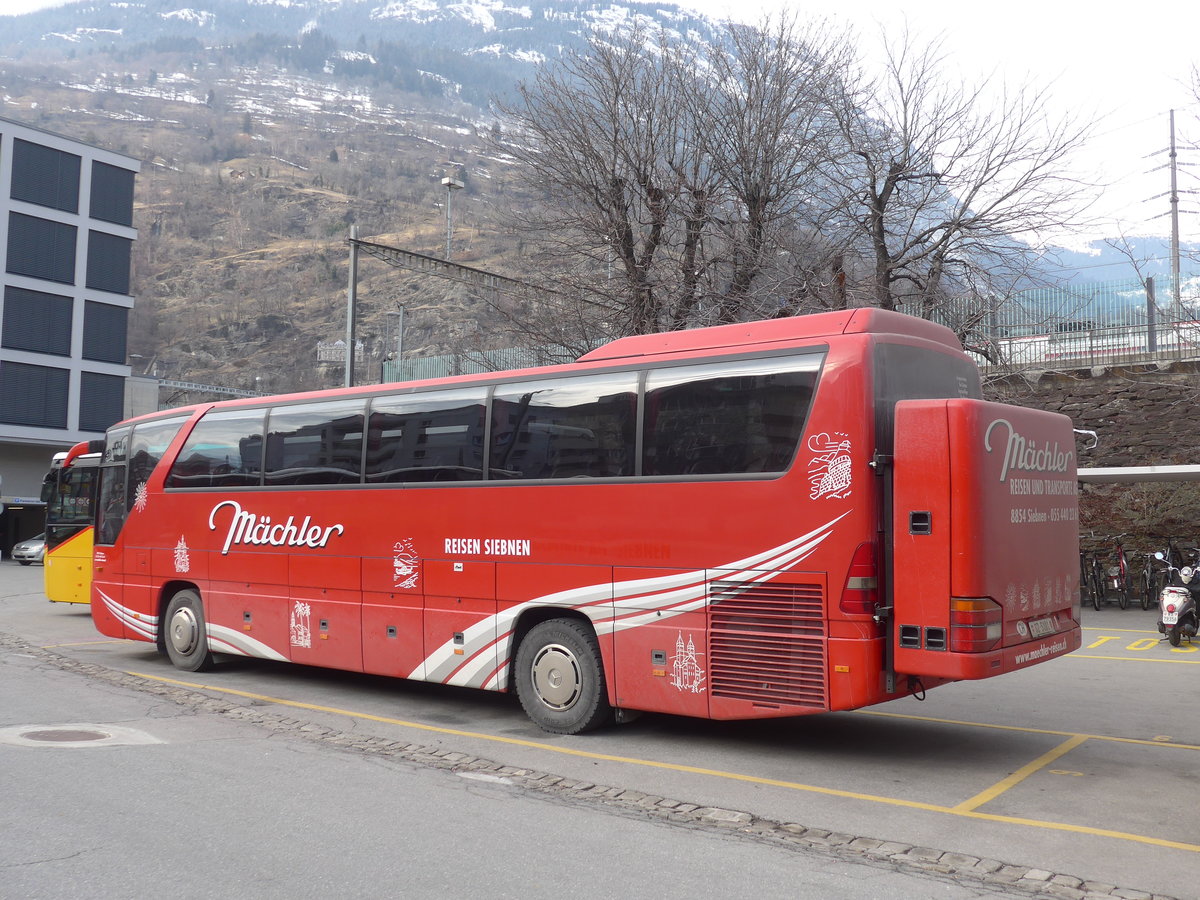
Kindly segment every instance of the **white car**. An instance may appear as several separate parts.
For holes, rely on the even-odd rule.
[[[45,548],[45,537],[44,533],[14,545],[11,556],[22,565],[27,566],[33,563],[43,563]]]

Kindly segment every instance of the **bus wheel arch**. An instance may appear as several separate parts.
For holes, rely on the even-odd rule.
[[[599,643],[590,621],[583,617],[550,610],[550,615],[522,622],[518,630],[512,682],[522,706],[533,722],[550,733],[577,734],[597,728],[611,719],[613,710],[610,704]]]
[[[207,630],[200,593],[193,585],[184,583],[166,586],[164,596],[169,597],[160,621],[159,637],[160,645],[174,666],[184,671],[198,672],[210,669],[213,664],[213,656],[208,647]]]

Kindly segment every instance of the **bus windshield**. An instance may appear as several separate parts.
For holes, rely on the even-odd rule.
[[[89,464],[78,460],[74,466],[54,469],[46,476],[44,494],[46,500],[47,532],[47,545],[52,547],[60,543],[76,531],[78,527],[90,525],[94,507],[96,478],[98,471],[94,463]]]

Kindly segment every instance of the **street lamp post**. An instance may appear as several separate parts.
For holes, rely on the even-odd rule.
[[[453,191],[461,189],[465,186],[462,181],[451,177],[444,177],[440,183],[447,188],[446,213],[446,238],[445,259],[450,261],[451,257],[452,222],[451,201]]]

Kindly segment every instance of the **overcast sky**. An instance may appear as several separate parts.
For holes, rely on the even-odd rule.
[[[1192,68],[1200,59],[1200,5],[1152,0],[1121,6],[1053,0],[1009,0],[1000,4],[965,3],[960,0],[924,0],[908,3],[884,0],[805,0],[802,6],[787,2],[788,7],[848,25],[865,38],[876,36],[881,26],[893,31],[904,24],[922,38],[941,38],[948,56],[969,80],[988,77],[1014,85],[1026,83],[1049,90],[1056,110],[1088,117],[1096,123],[1088,153],[1080,160],[1081,172],[1096,173],[1105,183],[1117,183],[1106,191],[1096,211],[1129,233],[1169,233],[1168,198],[1150,199],[1169,190],[1168,170],[1150,171],[1168,163],[1169,111],[1175,109],[1181,210],[1200,210],[1200,194],[1182,194],[1182,190],[1200,190],[1200,109],[1191,87]],[[759,10],[782,7],[787,0],[689,0],[687,5],[713,15],[746,18],[753,4]],[[1181,236],[1200,241],[1200,213],[1180,216]]]
[[[1167,198],[1150,199],[1169,190],[1168,172],[1152,170],[1167,163],[1168,111],[1175,108],[1181,190],[1200,190],[1200,108],[1190,86],[1193,65],[1200,61],[1200,4],[1148,0],[1123,6],[1056,0],[1008,0],[1001,4],[968,3],[958,0],[689,0],[684,4],[714,16],[754,20],[764,12],[783,7],[846,24],[865,38],[875,38],[881,25],[892,31],[904,24],[922,38],[942,38],[951,61],[971,81],[990,75],[994,80],[1048,88],[1058,109],[1094,119],[1096,136],[1081,168],[1119,186],[1108,189],[1098,211],[1132,233],[1168,232]],[[64,0],[0,0],[0,13],[11,14],[62,4]],[[1181,215],[1183,237],[1200,241],[1200,214]],[[1200,195],[1181,194],[1181,210],[1200,210]],[[203,7],[203,0],[180,0],[179,7]],[[506,0],[506,5],[519,6],[522,0]]]

